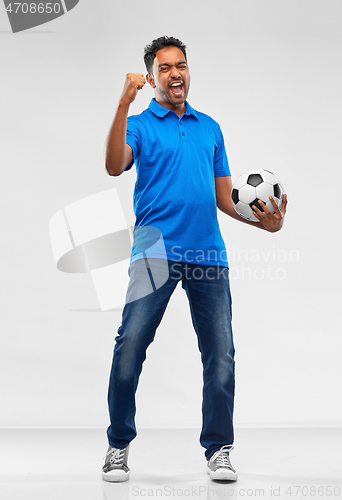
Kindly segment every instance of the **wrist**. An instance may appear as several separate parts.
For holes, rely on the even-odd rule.
[[[131,102],[128,101],[123,98],[121,98],[119,102],[118,107],[119,108],[123,110],[128,111],[130,106]]]

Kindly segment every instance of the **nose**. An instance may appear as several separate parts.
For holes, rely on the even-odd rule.
[[[181,76],[179,70],[177,68],[173,67],[171,71],[171,77],[174,78],[180,78]]]

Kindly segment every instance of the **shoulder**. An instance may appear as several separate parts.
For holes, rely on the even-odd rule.
[[[207,114],[196,110],[196,114],[198,119],[198,122],[208,133],[209,131],[211,136],[216,138],[216,140],[220,140],[220,138],[223,135],[219,124],[217,121]]]
[[[128,116],[127,121],[127,131],[128,133],[132,133],[141,137],[148,131],[149,128],[150,118],[149,116],[150,112],[148,109],[142,112],[142,113],[135,115]]]
[[[199,121],[215,129],[219,130],[221,128],[220,127],[217,121],[207,114],[197,110],[193,110],[195,111]]]
[[[132,123],[137,124],[146,122],[146,119],[148,119],[148,116],[150,112],[148,109],[145,109],[144,111],[139,114],[135,115],[132,115],[128,116],[127,121]]]

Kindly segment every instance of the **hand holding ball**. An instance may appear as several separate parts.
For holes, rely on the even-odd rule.
[[[242,174],[236,181],[233,186],[231,193],[231,198],[234,209],[240,216],[247,220],[255,222],[260,222],[253,214],[253,204],[260,209],[258,210],[264,211],[258,202],[258,200],[263,201],[268,209],[273,213],[275,213],[273,206],[268,196],[272,196],[280,210],[282,205],[284,190],[280,182],[272,172],[264,169],[258,170],[250,170]]]

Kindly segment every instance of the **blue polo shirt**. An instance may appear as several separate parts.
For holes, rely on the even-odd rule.
[[[128,117],[126,142],[132,147],[134,161],[126,169],[130,169],[134,162],[136,166],[137,176],[134,192],[134,210],[136,217],[136,226],[157,228],[162,235],[168,260],[195,264],[228,266],[225,244],[221,235],[218,222],[214,178],[218,176],[229,176],[230,172],[222,133],[218,124],[209,116],[194,110],[186,100],[186,112],[179,118],[175,112],[160,105],[153,98],[148,108],[140,114]],[[143,257],[141,253],[135,252],[134,245],[130,262]],[[156,248],[154,254],[149,257],[165,258],[165,253]]]

